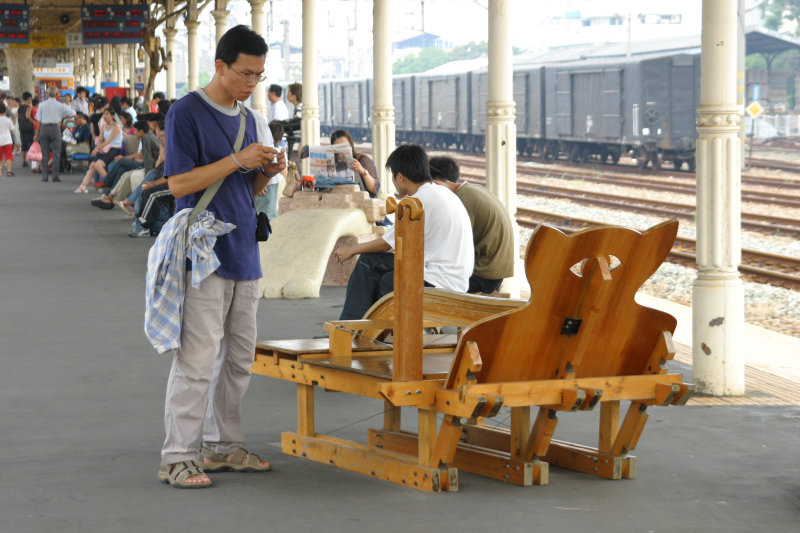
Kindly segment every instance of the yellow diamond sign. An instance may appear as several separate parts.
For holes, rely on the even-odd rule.
[[[751,118],[757,118],[764,110],[763,106],[761,106],[758,101],[754,101],[745,108],[745,111],[749,114]]]

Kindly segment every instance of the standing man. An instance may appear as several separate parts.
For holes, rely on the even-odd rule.
[[[271,139],[258,139],[256,117],[248,109],[242,150],[233,154],[232,148],[240,128],[239,102],[246,100],[263,79],[268,46],[262,37],[241,24],[227,31],[218,42],[215,55],[215,74],[208,85],[182,98],[170,109],[166,119],[166,157],[164,175],[177,202],[177,211],[194,207],[208,186],[225,179],[207,208],[217,220],[234,224],[236,229],[217,238],[214,250],[221,265],[196,288],[192,287],[189,275],[186,280],[179,348],[175,352],[167,386],[165,412],[166,438],[161,451],[162,461],[158,476],[161,481],[182,488],[210,487],[212,481],[205,473],[225,470],[244,471],[267,471],[271,464],[242,448],[244,436],[241,430],[241,401],[248,385],[255,351],[259,280],[261,273],[253,195],[264,189],[271,177],[285,168],[284,155],[272,147]],[[194,443],[200,436],[203,440],[201,465]]]
[[[399,196],[412,196],[421,200],[424,210],[424,263],[423,274],[425,285],[463,292],[467,291],[469,277],[473,270],[473,256],[472,235],[469,218],[464,207],[455,195],[432,183],[426,151],[419,145],[401,145],[393,151],[387,159],[386,166],[392,173],[392,180]],[[361,319],[367,310],[380,298],[393,290],[394,272],[394,253],[387,253],[395,247],[395,226],[391,226],[383,236],[371,241],[337,249],[335,253],[338,260],[343,262],[361,253],[348,282],[344,305],[339,320]]]
[[[282,89],[279,85],[273,84],[268,88],[267,97],[271,104],[268,113],[267,122],[269,123],[275,120],[283,121],[289,119],[289,114],[286,105],[281,98],[282,93]]]
[[[82,113],[87,116],[89,115],[89,106],[87,96],[88,92],[85,87],[78,87],[76,90],[76,96],[71,105],[72,109],[77,113],[78,112]]]
[[[61,123],[64,117],[72,117],[76,114],[72,108],[58,101],[59,89],[52,85],[48,90],[48,99],[44,102],[40,103],[37,109],[36,119],[40,122],[40,127],[34,136],[34,142],[39,142],[42,153],[42,181],[47,183],[49,170],[48,160],[52,151],[53,173],[53,182],[61,182],[58,174],[61,149]]]
[[[469,216],[472,227],[474,250],[474,269],[469,281],[469,293],[491,294],[499,289],[503,279],[514,275],[514,239],[512,222],[502,203],[485,187],[465,181],[459,184],[459,167],[453,158],[445,156],[439,156],[430,158],[430,170],[433,181],[453,191],[462,202]]]

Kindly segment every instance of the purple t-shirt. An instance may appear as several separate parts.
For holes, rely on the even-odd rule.
[[[238,131],[240,122],[238,107],[227,109],[210,102],[202,91],[197,90],[204,102],[191,94],[182,98],[170,107],[165,120],[166,143],[164,176],[178,175],[215,162],[231,154]],[[217,219],[237,225],[233,231],[217,238],[214,250],[221,264],[216,273],[224,278],[238,280],[252,280],[261,278],[259,249],[256,234],[257,217],[252,190],[254,172],[246,173],[236,171],[227,177],[207,208]],[[257,141],[257,130],[253,112],[248,112],[242,149]],[[201,197],[204,190],[177,199],[176,205],[177,211],[194,207]]]

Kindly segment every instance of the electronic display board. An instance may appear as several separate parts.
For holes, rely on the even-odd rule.
[[[84,44],[105,44],[138,43],[142,41],[149,14],[149,5],[143,4],[104,5],[93,4],[81,6],[81,20],[83,39]]]
[[[0,43],[11,43],[26,44],[30,42],[29,6],[22,4],[0,4]]]

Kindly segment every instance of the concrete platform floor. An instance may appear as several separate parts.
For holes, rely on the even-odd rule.
[[[173,489],[156,481],[162,426],[163,396],[170,360],[153,352],[142,331],[144,273],[150,238],[127,238],[128,219],[118,210],[102,211],[88,205],[93,195],[71,195],[81,177],[65,175],[63,184],[41,183],[39,176],[18,168],[16,178],[0,178],[0,533],[77,533],[227,531],[247,532],[496,531],[645,532],[798,532],[800,511],[800,407],[752,405],[650,408],[651,417],[635,453],[639,458],[639,479],[612,481],[552,468],[550,485],[521,488],[461,472],[459,493],[430,495],[279,453],[280,432],[295,427],[294,386],[255,375],[245,400],[243,416],[248,448],[271,459],[275,471],[265,474],[216,474],[214,488],[191,491]],[[337,317],[345,292],[340,288],[324,288],[320,299],[295,301],[262,300],[259,313],[260,339],[322,335],[322,322]],[[353,438],[363,438],[366,428],[380,423],[381,403],[335,393],[318,392],[318,431]],[[592,439],[595,413],[563,414],[556,436],[562,439]],[[690,376],[691,368],[676,361],[673,365]]]

